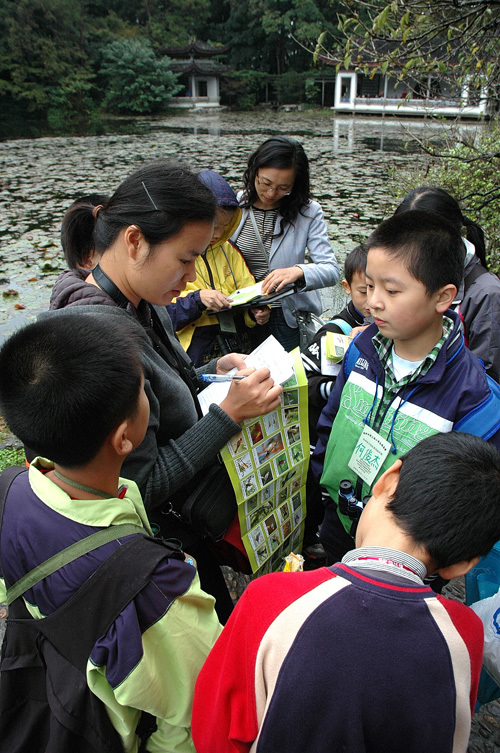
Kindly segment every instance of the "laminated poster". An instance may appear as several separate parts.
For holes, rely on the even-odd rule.
[[[307,381],[298,350],[293,355],[293,376],[282,384],[281,406],[269,414],[243,422],[241,432],[232,438],[222,450],[221,455],[227,469],[235,491],[242,537],[254,573],[263,574],[281,569],[284,557],[292,551],[301,552],[306,506],[305,491],[309,457],[309,443],[307,405]]]

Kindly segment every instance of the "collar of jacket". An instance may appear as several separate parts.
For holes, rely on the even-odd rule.
[[[432,368],[422,377],[418,379],[418,384],[429,384],[439,382],[442,378],[447,366],[458,354],[465,346],[461,322],[459,315],[449,308],[444,314],[454,322],[452,331],[442,347]],[[376,376],[382,379],[385,373],[371,338],[378,330],[377,325],[373,323],[355,339],[355,343],[360,353],[368,362]]]

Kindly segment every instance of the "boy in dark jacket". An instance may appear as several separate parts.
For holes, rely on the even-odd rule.
[[[365,275],[367,251],[364,245],[355,247],[347,256],[344,265],[344,277],[342,284],[346,294],[352,297],[345,308],[322,327],[318,331],[311,342],[301,353],[302,360],[308,381],[308,415],[310,444],[313,449],[317,438],[316,427],[321,412],[325,406],[342,364],[329,361],[326,357],[326,333],[330,332],[340,334],[349,335],[352,329],[367,324],[370,314],[367,304],[366,279]]]
[[[347,482],[360,506],[376,480],[394,461],[427,436],[438,432],[461,431],[477,434],[500,448],[500,405],[497,387],[487,378],[482,363],[465,347],[460,318],[450,308],[463,275],[463,245],[460,232],[445,220],[432,213],[413,211],[389,218],[373,232],[367,242],[368,254],[366,271],[368,304],[374,321],[350,346],[358,356],[353,360],[346,354],[344,364],[354,361],[352,367],[341,370],[318,424],[318,441],[312,459],[313,473],[324,489],[325,513],[319,537],[331,561],[338,561],[351,548],[356,525],[356,510],[352,509],[351,516],[337,507],[341,482]]]

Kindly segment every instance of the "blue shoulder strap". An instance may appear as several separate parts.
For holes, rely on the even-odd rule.
[[[500,428],[500,385],[496,382],[488,375],[486,375],[490,393],[486,399],[454,425],[453,430],[473,434],[487,440],[491,438]]]
[[[357,361],[360,354],[359,350],[353,341],[350,345],[345,355],[343,362],[344,377],[346,382],[348,378]]]
[[[328,324],[332,324],[338,326],[342,331],[344,335],[349,335],[352,329],[352,327],[346,320],[338,318],[339,319],[334,319],[329,321]]]

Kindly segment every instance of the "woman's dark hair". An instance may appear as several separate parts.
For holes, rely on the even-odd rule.
[[[102,255],[109,249],[122,229],[132,225],[139,227],[150,247],[150,253],[154,252],[156,246],[179,233],[186,224],[194,222],[213,222],[216,209],[215,199],[211,191],[198,180],[197,176],[187,168],[176,162],[150,164],[139,169],[123,181],[108,201],[97,212],[89,205],[77,205],[69,209],[65,218],[71,231],[67,241],[72,245],[77,244],[76,235],[83,234],[87,243],[90,235],[93,248]]]
[[[94,249],[93,240],[94,217],[92,215],[92,210],[99,205],[104,205],[110,198],[106,195],[94,193],[77,198],[71,205],[63,217],[61,229],[61,244],[68,267],[74,269],[85,266]],[[80,213],[72,209],[83,206],[87,208]],[[88,226],[83,233],[80,221]],[[74,224],[78,224],[78,232],[75,233]]]
[[[255,179],[259,169],[265,167],[281,169],[295,168],[295,178],[293,187],[289,195],[283,196],[280,201],[279,208],[282,218],[279,236],[283,233],[285,224],[293,222],[302,208],[308,203],[310,196],[309,162],[306,154],[301,144],[291,137],[277,136],[268,139],[259,146],[249,157],[248,164],[243,176],[244,186],[244,206],[251,206],[258,198],[255,186]]]
[[[435,187],[422,186],[416,188],[410,192],[396,210],[394,214],[417,209],[423,211],[433,212],[440,215],[456,226],[461,231],[462,227],[466,227],[466,237],[475,247],[476,254],[484,268],[488,270],[484,234],[482,228],[463,214],[458,203],[448,192],[441,188]]]

